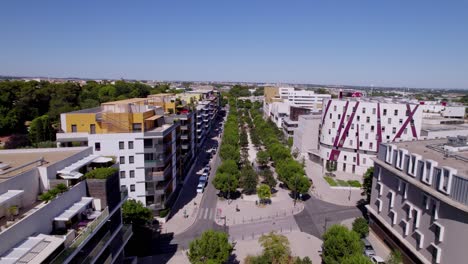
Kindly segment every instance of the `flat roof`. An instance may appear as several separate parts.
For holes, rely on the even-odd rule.
[[[422,130],[431,131],[441,131],[460,130],[468,130],[468,124],[424,124],[423,122],[422,126]]]
[[[41,263],[47,259],[64,241],[64,239],[55,236],[40,234],[36,236],[31,236],[27,238],[15,246],[2,256],[0,258],[0,263]]]
[[[100,104],[103,105],[107,105],[122,104],[126,104],[135,103],[143,101],[148,100],[148,98],[129,98],[131,99],[126,99],[122,100],[107,102]]]
[[[468,151],[451,152],[459,157],[458,160],[456,156],[450,156],[446,157],[442,151],[437,151],[434,147],[440,147],[448,143],[447,139],[436,139],[432,140],[412,141],[403,142],[395,143],[391,143],[399,148],[407,149],[411,153],[422,155],[423,159],[429,159],[437,162],[439,167],[444,167],[442,166],[450,167],[457,170],[457,174],[455,175],[462,176],[468,178],[468,155]],[[466,162],[463,159],[467,160]]]
[[[67,114],[72,114],[89,113],[96,113],[101,112],[101,108],[100,106],[98,107],[90,108],[74,111],[66,113]]]
[[[0,150],[0,164],[9,164],[10,168],[5,170],[3,174],[0,171],[0,182],[24,172],[28,171],[39,166],[46,167],[50,165],[74,155],[84,150],[89,147],[73,147],[71,148],[54,148],[30,149]],[[39,162],[42,158],[44,162]]]

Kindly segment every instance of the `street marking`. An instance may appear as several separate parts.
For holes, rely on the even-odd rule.
[[[205,219],[209,219],[209,215],[210,215],[211,208],[207,208],[206,214],[204,218]]]

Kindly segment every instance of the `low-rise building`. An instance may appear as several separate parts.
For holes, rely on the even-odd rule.
[[[372,229],[388,244],[402,252],[408,263],[465,263],[468,256],[468,252],[461,250],[468,241],[468,147],[465,136],[457,138],[419,141],[407,141],[382,144],[379,149],[377,158],[374,158],[374,171],[370,203],[367,207]]]
[[[126,189],[120,189],[118,170],[118,164],[114,163],[112,158],[94,155],[91,147],[73,148],[10,150],[0,150],[0,263],[124,263],[124,248],[132,234],[131,226],[123,225],[121,207],[127,197]],[[96,168],[108,168],[112,168],[105,179],[86,179],[82,177]]]

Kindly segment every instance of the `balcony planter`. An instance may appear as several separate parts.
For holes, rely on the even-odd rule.
[[[85,175],[87,188],[89,196],[100,199],[101,203],[101,208],[109,207],[111,212],[121,201],[120,186],[120,182],[118,174],[118,169],[114,168],[99,168],[89,172]]]

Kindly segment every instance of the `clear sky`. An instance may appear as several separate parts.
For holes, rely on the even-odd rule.
[[[115,1],[13,0],[0,3],[0,75],[38,75],[56,77],[120,78],[139,79],[172,80],[256,81],[416,87],[468,88],[468,1],[372,0],[281,0],[215,0]]]

